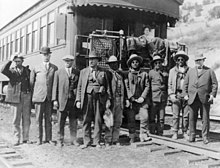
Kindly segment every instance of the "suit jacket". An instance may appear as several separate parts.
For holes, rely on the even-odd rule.
[[[12,61],[8,61],[3,67],[1,71],[1,72],[9,78],[8,88],[5,101],[11,103],[20,103],[21,86],[21,82],[19,82],[20,75],[16,68],[14,68],[14,67],[10,69],[10,68]],[[30,69],[28,67],[24,67],[23,65],[23,71],[25,71],[27,75],[27,79],[24,80],[28,80],[29,83],[30,81]],[[28,89],[30,89],[29,87]]]
[[[167,75],[164,71],[164,73],[161,71],[155,71],[154,69],[150,70],[149,75],[150,84],[152,100],[154,102],[165,102],[167,99],[167,91],[168,85],[167,87],[168,79],[168,73]]]
[[[65,108],[71,91],[73,91],[73,95],[72,99],[75,100],[76,95],[76,91],[79,78],[79,75],[80,71],[72,68],[72,71],[70,77],[69,77],[65,68],[62,68],[55,72],[53,87],[52,97],[52,101],[53,101],[57,100],[59,104],[59,111],[64,111]],[[73,90],[70,90],[70,85],[73,85]],[[72,84],[70,84],[69,78],[71,78],[72,82]]]
[[[80,102],[81,104],[81,108],[83,107],[84,103],[85,96],[88,82],[88,78],[91,70],[90,67],[86,67],[88,68],[85,68],[80,71],[80,75],[78,84],[77,89],[76,102]],[[107,77],[105,72],[99,67],[97,67],[96,79],[100,85],[102,89],[102,93],[100,93],[100,103],[105,104],[108,97],[110,100],[110,91],[108,85]]]
[[[138,82],[137,87],[139,87],[141,91],[141,95],[139,95],[139,97],[143,97],[145,100],[145,102],[149,102],[149,88],[150,90],[149,81],[149,77],[147,72],[139,72],[138,77]],[[129,71],[127,79],[126,77],[125,80],[125,86],[127,91],[127,95],[128,99],[132,98],[134,96],[136,89],[136,83],[135,85],[133,81],[132,83],[132,79],[131,72],[130,73]]]
[[[193,68],[188,71],[186,76],[185,78],[183,92],[184,96],[186,95],[190,96],[189,97],[188,103],[189,105],[193,103],[197,94],[198,94],[200,101],[204,104],[208,104],[208,100],[210,95],[212,95],[215,97],[216,97],[218,86],[218,82],[216,78],[216,76],[213,70],[205,66],[203,66],[202,72],[198,74],[198,71],[196,67]]]
[[[49,67],[47,71],[43,63],[42,63],[35,67],[34,67],[32,71],[31,72],[30,79],[31,85],[33,89],[33,94],[32,101],[35,102],[44,102],[46,98],[50,101],[51,101],[52,95],[52,91],[54,76],[56,70],[57,72],[57,66],[51,63],[49,63]]]

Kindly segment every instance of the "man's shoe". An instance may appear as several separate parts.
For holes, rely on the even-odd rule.
[[[204,138],[203,141],[204,144],[208,144],[209,142],[210,141],[206,138]]]
[[[195,142],[195,137],[191,137],[190,135],[189,140],[189,142]]]
[[[144,134],[140,134],[140,138],[139,136],[141,142],[146,142],[151,140],[151,136],[150,138],[146,133]]]
[[[81,145],[76,141],[72,141],[74,142],[71,142],[71,145],[77,146],[77,147]]]
[[[185,132],[183,134],[183,138],[186,140],[190,139],[189,138],[188,134]]]
[[[36,145],[37,144],[38,145],[42,145],[42,141],[37,141]]]
[[[29,140],[25,140],[24,139],[23,144],[31,144],[33,142],[27,141]]]
[[[87,144],[82,144],[84,145],[80,145],[80,147],[81,149],[85,149],[89,147],[89,145]]]
[[[62,147],[64,146],[64,143],[62,142],[58,142],[57,146],[61,148]]]
[[[172,137],[173,140],[177,140],[178,138],[178,134],[176,133],[174,133]]]
[[[121,145],[120,142],[116,141],[118,142],[113,142],[112,145],[120,146]]]
[[[48,141],[43,142],[46,143],[53,145],[56,144],[52,141],[50,140]]]
[[[21,144],[19,143],[21,142],[17,141],[12,145],[17,146]]]
[[[94,146],[98,149],[102,148],[100,144],[97,144]]]

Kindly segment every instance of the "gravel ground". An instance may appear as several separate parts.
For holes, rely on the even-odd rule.
[[[110,148],[104,148],[98,149],[91,147],[83,150],[77,147],[70,145],[69,138],[69,133],[68,126],[66,126],[65,131],[65,146],[61,148],[57,146],[49,144],[44,144],[38,147],[35,143],[37,139],[35,132],[36,132],[35,118],[33,114],[30,135],[30,140],[34,144],[24,144],[15,148],[20,152],[20,154],[24,157],[31,161],[35,166],[37,168],[86,168],[88,167],[97,168],[159,168],[163,167],[170,168],[174,168],[178,167],[182,168],[189,167],[201,167],[196,165],[187,165],[185,158],[189,157],[190,154],[184,152],[176,155],[173,159],[171,155],[168,160],[167,157],[162,156],[160,151],[149,153],[145,147],[135,148],[127,144],[128,138],[125,132],[122,132],[120,139],[122,146],[113,146]],[[11,122],[13,117],[13,115],[7,107],[1,106],[0,109],[0,136],[6,140],[10,143],[12,143],[12,126]],[[171,117],[167,116],[166,119],[166,125],[165,136],[171,137],[170,125],[171,121]],[[209,144],[210,148],[216,148],[220,149],[219,141],[216,140]],[[56,141],[56,130],[57,125],[53,123],[53,140]],[[211,125],[211,130],[220,130],[217,122],[216,124]],[[79,142],[82,142],[82,131],[80,127],[78,131]],[[201,139],[198,138],[197,145],[203,145]],[[197,126],[200,127],[201,123],[200,121]],[[218,133],[215,135],[219,137]],[[184,141],[181,138],[180,141]]]

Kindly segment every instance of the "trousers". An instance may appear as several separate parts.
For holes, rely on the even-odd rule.
[[[22,135],[23,141],[25,141],[29,140],[29,132],[31,121],[30,117],[31,111],[31,93],[25,93],[21,92],[20,103],[15,103],[11,104],[11,111],[13,112],[14,116],[13,121],[14,137],[16,141],[20,141],[21,135],[21,128],[20,124],[22,120]]]
[[[52,102],[50,101],[46,98],[44,102],[40,103],[35,103],[36,119],[38,129],[36,130],[38,131],[37,134],[40,142],[41,141],[42,143],[43,133],[43,120],[44,118],[45,135],[45,141],[51,141],[52,139],[52,125],[51,120],[52,106]]]

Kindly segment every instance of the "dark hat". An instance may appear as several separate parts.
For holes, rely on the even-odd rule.
[[[40,51],[40,54],[51,54],[53,52],[51,52],[49,47],[45,46],[43,46]]]
[[[195,61],[200,60],[206,59],[206,57],[202,54],[199,54],[195,55],[194,61],[195,59]]]
[[[88,59],[97,59],[101,60],[101,57],[96,55],[97,54],[93,51],[92,51],[88,54],[90,55],[85,58]]]
[[[76,58],[72,55],[64,55],[66,56],[62,57],[62,60],[65,60],[63,61],[68,60],[74,60]]]
[[[127,64],[130,68],[130,65],[133,60],[137,60],[141,63],[140,64],[143,62],[143,58],[142,57],[137,55],[138,54],[132,54],[128,60],[127,63]]]
[[[186,60],[184,61],[188,61],[189,58],[187,54],[185,54],[187,53],[181,50],[180,51],[179,50],[173,58],[175,62],[176,61],[178,57],[182,57]]]
[[[121,61],[118,61],[117,57],[113,55],[111,56],[110,56],[107,62],[106,63],[106,64],[113,63],[119,63]]]
[[[155,55],[153,58],[152,62],[150,63],[154,64],[155,61],[159,61],[163,62],[164,61],[159,55]]]
[[[20,58],[20,59],[24,60],[24,57],[19,54],[20,53],[16,53],[12,55],[13,59],[13,62],[16,58]]]

